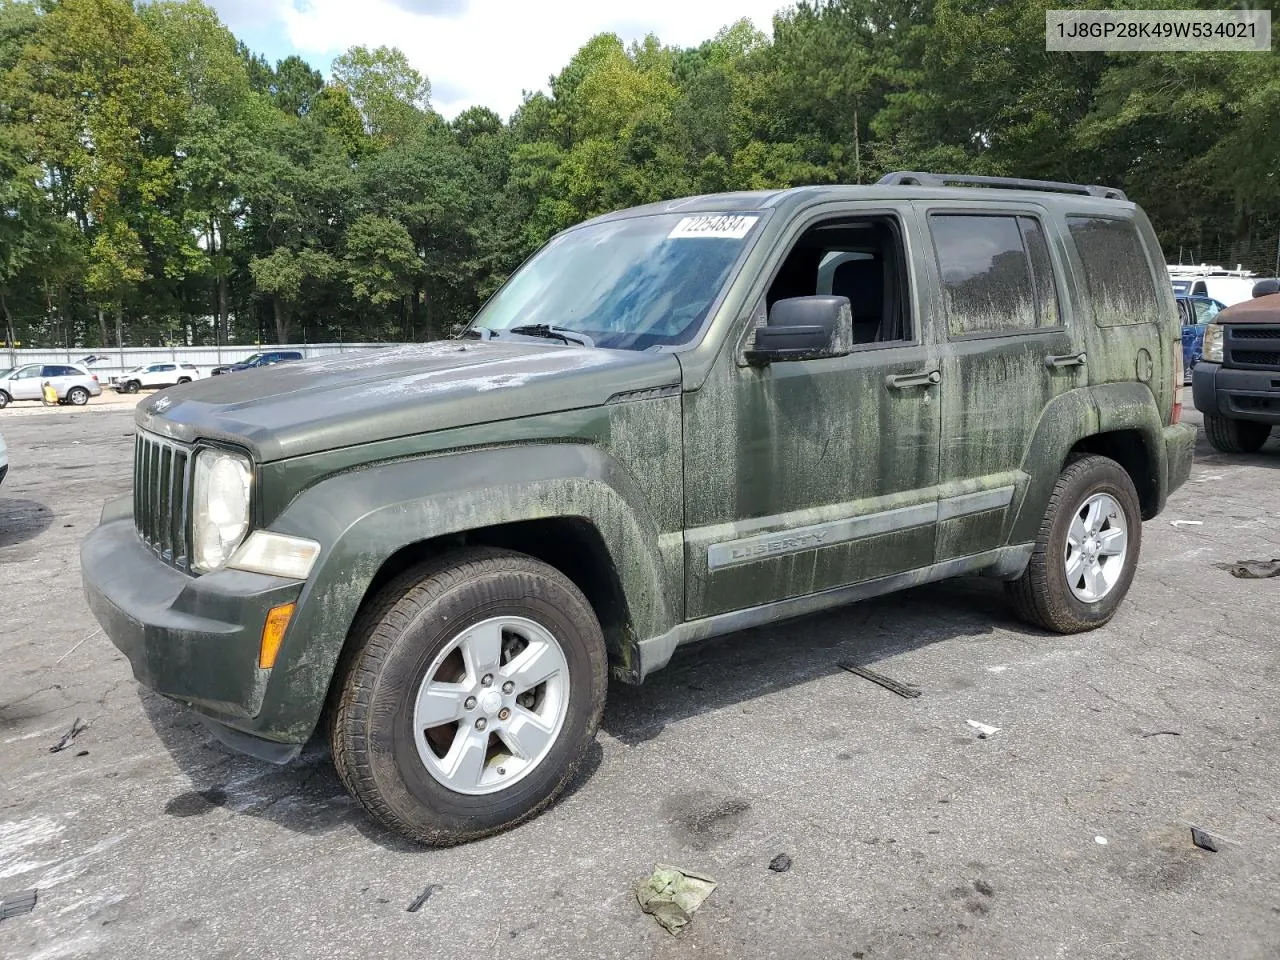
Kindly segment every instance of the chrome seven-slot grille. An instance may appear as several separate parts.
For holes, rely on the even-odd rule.
[[[186,447],[154,435],[138,431],[135,438],[134,483],[133,490],[135,527],[140,539],[162,560],[184,571],[189,570],[190,554],[188,539],[189,517],[188,496],[190,451]]]

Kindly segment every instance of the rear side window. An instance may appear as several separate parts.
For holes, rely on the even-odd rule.
[[[1132,221],[1109,218],[1076,216],[1067,218],[1068,229],[1078,252],[1096,324],[1110,326],[1157,321],[1160,316],[1160,300],[1149,264],[1136,229]]]
[[[1039,328],[1056,327],[1060,324],[1056,287],[1048,248],[1042,227],[1035,218],[1019,216],[931,214],[930,227],[941,273],[949,335],[953,338],[977,334],[1014,334]]]

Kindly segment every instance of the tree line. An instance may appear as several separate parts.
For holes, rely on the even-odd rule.
[[[509,119],[475,106],[448,120],[432,109],[430,83],[398,49],[354,47],[331,63],[328,77],[296,55],[272,64],[237,40],[201,0],[0,0],[0,339],[36,346],[92,347],[220,343],[421,340],[443,337],[465,322],[519,262],[558,230],[604,211],[688,194],[826,183],[870,183],[890,169],[935,170],[1120,185],[1149,212],[1169,258],[1214,256],[1271,273],[1280,223],[1280,62],[1273,53],[1046,54],[1043,15],[1051,0],[803,0],[775,16],[770,37],[741,20],[695,48],[667,47],[654,35],[627,46],[611,33],[591,38],[541,92],[528,93]]]

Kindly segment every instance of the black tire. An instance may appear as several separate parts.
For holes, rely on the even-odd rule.
[[[1220,452],[1231,454],[1240,454],[1257,452],[1267,441],[1271,432],[1271,425],[1253,421],[1229,419],[1206,413],[1203,417],[1205,433],[1211,445]]]
[[[184,377],[177,380],[178,385],[186,384],[191,382],[191,379],[188,377]]]
[[[1019,617],[1029,624],[1054,632],[1068,634],[1097,629],[1111,620],[1130,587],[1140,554],[1142,527],[1141,507],[1132,479],[1118,463],[1106,457],[1089,455],[1068,464],[1056,483],[1027,568],[1020,578],[1007,584],[1007,591]],[[1089,498],[1101,493],[1109,494],[1123,509],[1128,538],[1128,547],[1119,579],[1105,596],[1093,603],[1087,603],[1075,596],[1069,584],[1064,562],[1068,530],[1076,514]]]
[[[0,409],[6,408],[12,399],[8,393],[0,389]]]
[[[72,405],[79,406],[87,404],[91,396],[86,388],[76,386],[67,391],[66,402]]]
[[[125,393],[131,394],[135,394],[139,392],[141,386],[139,382],[135,380],[130,380],[125,385]]]
[[[485,548],[458,551],[397,576],[358,616],[342,658],[329,713],[329,733],[334,763],[345,787],[379,823],[413,841],[435,846],[454,845],[498,832],[529,819],[551,804],[572,779],[593,741],[604,708],[608,668],[606,648],[599,623],[588,601],[570,580],[554,568],[520,553]],[[435,658],[466,626],[504,614],[537,621],[554,635],[568,663],[569,701],[563,723],[549,753],[525,776],[499,792],[471,796],[452,790],[434,777],[420,758],[412,725],[413,705],[420,685]]]

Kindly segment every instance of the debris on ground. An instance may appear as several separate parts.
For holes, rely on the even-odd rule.
[[[769,865],[769,870],[779,873],[790,871],[792,864],[792,860],[788,854],[781,853],[773,858]]]
[[[1161,730],[1143,734],[1142,735],[1143,739],[1167,735],[1176,737],[1181,736],[1180,732],[1172,730]]]
[[[1170,520],[1170,525],[1176,528],[1179,528],[1183,526],[1199,526],[1203,525],[1203,521],[1197,520]]]
[[[1099,835],[1094,838],[1096,843],[1104,846],[1108,844],[1108,839],[1104,836]]]
[[[844,670],[869,680],[905,698],[912,698],[919,697],[922,691],[913,686],[901,683],[883,675],[855,664],[840,662],[836,665]]]
[[[36,904],[39,892],[35,889],[0,895],[0,921],[21,915],[32,911]]]
[[[71,727],[55,745],[49,748],[50,753],[60,752],[68,747],[76,737],[88,727],[87,723],[76,717]]]
[[[406,909],[407,912],[416,913],[423,907],[433,894],[443,889],[443,885],[434,883],[427,886],[423,891]]]
[[[1280,576],[1280,558],[1270,560],[1240,560],[1233,563],[1216,564],[1217,568],[1225,570],[1235,577],[1241,579],[1266,579]]]
[[[1211,835],[1195,827],[1191,827],[1191,833],[1192,841],[1195,846],[1210,852],[1218,852],[1219,849],[1215,840]]]
[[[978,731],[978,739],[986,739],[999,732],[1001,728],[996,727],[970,719],[965,722]]]
[[[717,885],[714,880],[676,868],[657,863],[651,875],[636,883],[635,892],[638,903],[644,912],[652,915],[659,924],[674,935],[678,933],[690,920],[694,912],[701,906]]]

